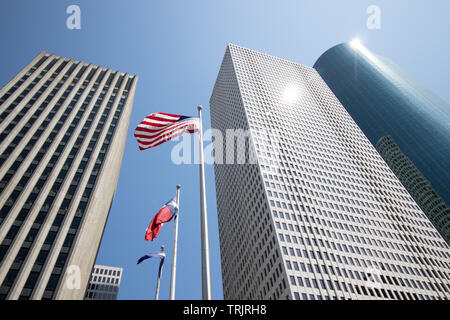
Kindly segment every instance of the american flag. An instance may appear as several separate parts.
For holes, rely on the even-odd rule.
[[[190,117],[158,112],[149,115],[139,124],[135,130],[134,136],[136,137],[140,150],[143,150],[157,146],[176,137],[181,135],[186,132],[190,133],[199,132],[199,117]]]

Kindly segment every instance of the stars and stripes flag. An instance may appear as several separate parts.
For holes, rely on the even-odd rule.
[[[134,136],[136,137],[140,150],[143,150],[157,146],[176,137],[181,135],[186,132],[189,133],[199,132],[199,117],[190,117],[159,112],[148,115],[140,124],[139,124],[135,130]]]

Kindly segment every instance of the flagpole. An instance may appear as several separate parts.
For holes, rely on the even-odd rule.
[[[199,153],[200,185],[200,197],[201,219],[201,238],[202,260],[202,300],[211,300],[211,288],[210,271],[209,248],[208,226],[207,219],[206,197],[205,184],[204,161],[202,122],[202,106],[200,105],[197,107],[199,116]]]
[[[162,272],[163,263],[163,259],[160,259],[160,263],[158,271],[157,285],[156,286],[155,300],[158,300],[159,298],[160,281]],[[162,245],[161,248],[161,252],[165,251],[164,250],[164,245]]]
[[[174,233],[173,252],[172,265],[171,276],[170,289],[169,300],[175,300],[175,294],[176,274],[177,252],[178,230],[178,224],[179,206],[179,202],[180,190],[181,186],[177,184],[176,189],[176,202],[178,210],[178,214],[174,217]]]

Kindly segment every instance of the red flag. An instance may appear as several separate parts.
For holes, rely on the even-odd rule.
[[[176,203],[175,198],[173,198],[165,204],[153,218],[149,226],[146,230],[145,241],[152,240],[157,237],[162,227],[163,223],[168,222],[178,213],[178,207]]]

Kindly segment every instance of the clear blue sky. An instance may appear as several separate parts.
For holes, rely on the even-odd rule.
[[[198,165],[176,166],[170,162],[170,153],[174,143],[168,142],[154,149],[139,151],[133,136],[134,127],[148,114],[159,111],[185,115],[195,115],[198,103],[204,105],[204,128],[210,128],[209,99],[227,43],[233,43],[309,66],[326,50],[336,44],[359,37],[367,48],[393,60],[423,84],[444,99],[450,102],[450,0],[395,0],[289,1],[233,0],[209,1],[123,1],[109,0],[81,1],[71,0],[35,1],[1,0],[0,5],[0,18],[1,60],[0,87],[6,83],[41,50],[139,75],[138,83],[117,190],[96,263],[123,267],[124,271],[118,299],[153,299],[158,261],[148,260],[138,266],[135,261],[145,253],[158,250],[161,243],[166,246],[167,256],[161,286],[160,299],[168,299],[173,230],[172,223],[166,224],[155,242],[144,242],[144,232],[152,217],[164,203],[175,194],[175,184],[182,184],[181,195],[177,289],[177,299],[201,299],[200,236]],[[213,166],[206,167],[208,213],[209,219],[213,299],[223,299]],[[66,29],[66,7],[75,3],[81,7],[81,30]],[[368,30],[366,8],[373,3],[381,8],[381,30]]]

